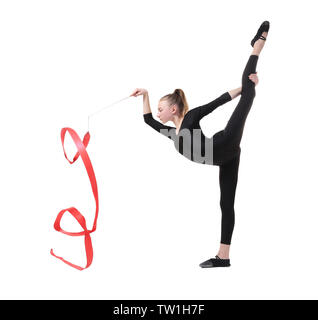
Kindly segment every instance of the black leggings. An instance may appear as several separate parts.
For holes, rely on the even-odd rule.
[[[240,99],[224,130],[222,130],[222,138],[225,145],[239,146],[242,138],[244,126],[255,96],[255,85],[248,77],[251,73],[255,73],[258,59],[258,55],[251,55],[244,70],[242,78],[242,90]],[[234,158],[219,166],[219,180],[221,196],[220,199],[220,205],[222,213],[221,232],[221,243],[230,245],[235,221],[234,202],[237,183],[240,158],[240,152]]]

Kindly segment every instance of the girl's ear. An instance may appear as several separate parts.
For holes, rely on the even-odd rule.
[[[171,106],[171,109],[170,109],[173,114],[176,114],[177,112],[177,105],[175,104]]]

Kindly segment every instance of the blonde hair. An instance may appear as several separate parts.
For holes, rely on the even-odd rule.
[[[176,104],[178,107],[180,114],[183,116],[187,113],[189,109],[187,101],[184,93],[182,89],[175,89],[173,93],[163,96],[160,100],[160,101],[165,100],[171,105]]]

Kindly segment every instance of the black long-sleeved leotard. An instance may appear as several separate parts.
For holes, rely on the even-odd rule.
[[[214,134],[211,140],[207,138],[201,133],[197,142],[207,141],[211,145],[213,141],[213,164],[219,166],[220,200],[220,204],[222,212],[222,220],[221,243],[230,245],[235,219],[234,205],[241,151],[240,144],[242,138],[246,120],[252,106],[255,95],[256,95],[254,82],[249,79],[249,75],[256,72],[256,68],[258,60],[258,55],[250,55],[242,75],[242,86],[240,99],[224,129]],[[199,122],[201,118],[208,114],[221,105],[231,100],[230,94],[226,92],[212,102],[189,111],[184,117],[178,136],[176,133],[176,128],[166,126],[159,122],[154,120],[151,113],[144,114],[144,121],[159,132],[167,136],[174,141],[177,150],[182,154],[182,145],[187,147],[192,146],[192,137],[196,136],[191,133],[195,130],[201,130]],[[200,149],[193,153],[195,157],[183,154],[189,159],[196,162],[211,164],[210,161],[202,161],[197,153],[204,154],[205,144],[201,143]],[[183,141],[178,149],[179,139]],[[187,131],[188,134],[183,135],[183,131]],[[193,159],[198,158],[198,160]]]
[[[188,111],[185,115],[180,127],[179,133],[177,135],[175,127],[167,126],[154,119],[151,112],[144,114],[144,121],[150,126],[157,131],[174,141],[175,148],[180,153],[190,160],[202,164],[219,165],[231,159],[240,152],[240,146],[224,138],[224,130],[218,132],[210,138],[206,137],[203,133],[199,122],[202,118],[210,113],[218,107],[232,100],[232,99],[228,91],[209,103],[198,107],[197,107]]]

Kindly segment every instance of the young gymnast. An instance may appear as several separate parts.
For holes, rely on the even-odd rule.
[[[185,94],[181,89],[177,89],[171,94],[166,95],[160,99],[158,107],[158,118],[164,123],[171,121],[175,124],[175,127],[165,125],[153,118],[149,102],[149,96],[146,89],[136,88],[131,96],[143,95],[143,110],[144,121],[154,129],[174,141],[175,149],[189,159],[195,162],[219,166],[220,204],[222,213],[221,230],[221,241],[219,250],[216,256],[200,264],[201,268],[216,267],[226,267],[230,266],[229,252],[235,219],[234,206],[235,195],[237,183],[241,149],[240,145],[246,120],[255,96],[255,87],[258,83],[258,78],[256,74],[256,68],[259,56],[264,46],[270,25],[268,21],[264,21],[259,28],[251,43],[253,50],[249,57],[242,76],[242,87],[226,92],[208,104],[189,110]],[[199,122],[202,118],[220,106],[238,96],[240,94],[240,99],[224,130],[219,131],[210,138],[204,137]]]

